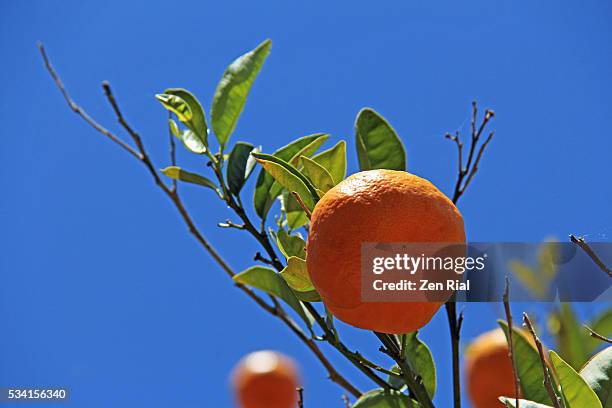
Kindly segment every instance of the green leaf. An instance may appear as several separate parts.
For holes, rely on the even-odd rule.
[[[181,139],[181,132],[177,124],[174,120],[170,118],[168,121],[170,130],[173,135],[178,138]]]
[[[592,390],[596,393],[604,408],[612,408],[612,346],[610,346],[605,349],[591,358],[587,363],[580,371],[581,376]]]
[[[334,181],[332,177],[328,171],[322,166],[313,160],[305,156],[300,156],[303,166],[303,171],[306,176],[311,180],[316,189],[320,190],[324,193],[326,192],[334,186]]]
[[[234,195],[238,196],[246,181],[252,172],[255,161],[253,160],[248,161],[251,157],[251,152],[256,151],[257,148],[250,144],[245,142],[237,142],[229,155],[226,173],[228,182],[229,189]]]
[[[189,122],[193,118],[193,114],[190,108],[187,103],[183,99],[179,97],[174,95],[164,94],[156,94],[155,97],[166,109],[177,115],[180,121],[184,123]]]
[[[238,283],[259,289],[267,293],[280,298],[288,304],[302,318],[309,328],[312,326],[313,318],[298,299],[282,277],[272,269],[259,266],[254,266],[238,274],[233,277],[234,281]]]
[[[204,111],[201,105],[195,96],[185,89],[179,88],[172,88],[164,90],[166,95],[172,95],[179,98],[185,102],[192,114],[191,119],[182,122],[192,131],[202,144],[206,147],[208,146],[208,127]]]
[[[289,257],[287,265],[280,274],[287,283],[291,289],[293,289],[299,300],[314,302],[312,301],[322,301],[311,281],[308,273],[305,260],[297,257]]]
[[[309,210],[313,209],[315,204],[318,199],[318,195],[312,183],[293,166],[283,160],[271,155],[258,153],[251,153],[255,158],[274,179],[281,185],[290,192],[297,192],[304,203]]]
[[[523,397],[530,400],[540,403],[549,403],[550,399],[544,387],[544,376],[538,351],[529,341],[522,332],[513,327],[513,339],[515,360]],[[505,335],[508,340],[508,326],[506,322],[497,320]]]
[[[257,214],[264,220],[270,208],[283,189],[277,184],[272,176],[266,172],[262,170],[258,177],[254,197],[254,206]],[[290,163],[301,155],[309,156],[314,153],[330,135],[319,133],[303,137],[292,142],[273,153],[274,156],[285,161]]]
[[[573,310],[571,304],[567,303],[561,303],[559,309],[554,313],[559,321],[559,329],[555,336],[556,337],[559,353],[565,361],[567,361],[573,368],[578,369],[588,360],[587,346],[587,342],[584,341],[585,337],[584,329],[577,320]]]
[[[285,213],[287,221],[287,226],[290,231],[294,230],[307,224],[309,220],[306,214],[302,209],[298,202],[292,195],[287,192],[283,192],[281,196],[281,210]]]
[[[519,399],[519,407],[522,408],[552,408],[551,406],[542,404],[527,400],[521,399]],[[510,398],[511,397],[499,397],[499,400],[504,403],[508,406],[514,408],[515,406],[515,401],[516,401],[514,397]]]
[[[271,40],[267,39],[253,50],[241,56],[229,65],[218,84],[214,95],[211,112],[211,117],[212,127],[221,147],[222,151],[234,129],[239,117],[243,110],[248,95],[255,79],[259,73],[270,51],[271,45]]]
[[[287,258],[293,257],[297,257],[302,259],[306,259],[306,251],[305,253],[306,242],[298,235],[291,235],[287,233],[284,229],[280,229],[276,235],[277,244],[282,253]]]
[[[597,333],[601,334],[605,337],[612,337],[612,309],[608,309],[594,319],[588,326]],[[588,354],[592,354],[596,349],[600,347],[602,343],[601,340],[591,337],[587,329],[585,327],[583,330],[586,346],[585,346]]]
[[[218,192],[218,188],[213,181],[201,175],[183,170],[179,167],[175,166],[170,166],[160,171],[168,177],[173,179],[178,180],[189,183],[196,184],[206,187],[210,188]]]
[[[404,147],[400,139],[395,131],[392,127],[382,116],[372,109],[368,108],[364,108],[358,114],[355,124],[355,129],[359,164],[361,170],[382,169],[399,170],[406,171],[406,155]]]
[[[430,398],[433,399],[436,391],[436,369],[432,353],[426,344],[418,338],[418,331],[402,335],[402,342],[405,352],[405,358],[412,370],[421,376],[423,383]],[[397,383],[406,384],[401,380],[389,376]],[[399,368],[396,364],[391,370],[395,372],[400,372]]]
[[[353,404],[352,408],[416,408],[421,407],[421,405],[404,394],[396,391],[391,391],[387,392],[382,389],[375,389],[364,394]]]
[[[570,407],[578,407],[601,408],[602,404],[593,390],[589,386],[585,380],[566,362],[554,351],[550,351],[549,355],[556,374],[556,377],[561,387],[562,394]]]
[[[297,257],[289,257],[287,261],[287,265],[280,273],[291,288],[297,291],[304,292],[310,291],[315,289],[310,279],[307,269],[305,260]]]
[[[312,157],[312,159],[326,169],[332,177],[334,184],[337,184],[346,177],[346,170],[347,166],[346,161],[346,142],[342,140],[332,148],[324,151]]]

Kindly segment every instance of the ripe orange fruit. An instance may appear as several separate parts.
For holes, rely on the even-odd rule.
[[[479,335],[465,351],[465,368],[468,393],[475,408],[496,408],[502,405],[497,398],[501,396],[513,397],[515,394],[512,364],[508,354],[509,350],[505,335],[501,329],[496,329]]]
[[[258,351],[247,355],[238,363],[233,372],[232,379],[235,395],[241,408],[293,408],[297,405],[298,394],[296,389],[299,383],[297,369],[293,360],[286,356],[274,351]]]
[[[429,181],[406,172],[387,170],[372,170],[354,174],[327,192],[316,205],[313,212],[307,245],[307,267],[312,281],[329,310],[340,320],[359,328],[397,334],[411,332],[426,325],[440,307],[441,302],[362,302],[360,296],[361,284],[361,244],[366,242],[465,243],[464,220],[455,205]]]

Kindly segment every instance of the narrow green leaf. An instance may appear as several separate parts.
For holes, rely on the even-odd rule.
[[[165,90],[165,95],[172,95],[179,98],[185,102],[192,114],[191,119],[183,122],[196,136],[204,146],[208,147],[208,127],[204,111],[200,103],[195,96],[185,89],[179,88],[171,88]]]
[[[245,142],[237,142],[231,152],[228,159],[226,172],[229,189],[234,195],[238,196],[246,181],[253,170],[254,160],[249,163],[250,153],[256,148],[252,145]]]
[[[605,349],[591,358],[580,371],[581,376],[592,390],[596,393],[604,408],[612,408],[612,346],[610,346]]]
[[[433,399],[436,391],[436,369],[432,353],[426,344],[418,338],[418,331],[404,334],[403,344],[405,345],[405,358],[409,365],[415,372],[421,376],[424,385],[430,398]],[[391,371],[399,372],[399,368],[396,364]],[[404,383],[404,382],[396,378],[393,381]]]
[[[403,144],[395,131],[389,123],[378,113],[372,109],[368,108],[364,108],[358,114],[355,124],[355,129],[360,169],[365,170],[377,169],[406,170],[406,154]]]
[[[254,266],[238,274],[233,277],[234,281],[241,284],[253,287],[280,298],[288,304],[302,318],[309,328],[312,326],[313,318],[304,307],[282,277],[272,269],[259,266]]]
[[[230,64],[223,75],[217,86],[213,100],[211,112],[212,127],[218,140],[222,150],[234,130],[239,117],[242,112],[252,85],[255,79],[259,73],[271,49],[271,42],[268,38],[253,50],[243,55]]]
[[[554,351],[550,351],[549,355],[556,374],[557,379],[561,387],[562,394],[570,407],[579,407],[602,408],[602,404],[593,390],[589,386],[585,380],[566,362]]]
[[[315,153],[329,138],[330,135],[325,133],[318,133],[314,139],[294,154],[288,161],[292,166],[298,167],[300,164],[300,158],[303,156],[309,157]]]
[[[181,132],[176,122],[172,119],[168,119],[169,127],[172,134],[176,137],[180,139],[181,139]]]
[[[254,197],[254,206],[257,214],[264,219],[275,200],[279,195],[282,189],[270,174],[262,170],[258,177]],[[328,134],[318,133],[300,138],[277,150],[273,155],[278,158],[290,163],[297,157],[304,155],[308,156],[314,153],[329,136]]]
[[[170,166],[160,171],[168,177],[174,179],[189,183],[196,184],[206,187],[210,188],[218,192],[218,187],[214,182],[207,178],[198,174],[189,172],[184,170],[179,167],[175,166]]]
[[[302,259],[306,259],[306,251],[305,253],[306,242],[298,235],[291,235],[287,233],[284,229],[280,229],[276,235],[277,244],[279,248],[283,254],[287,259],[291,257],[297,257]]]
[[[519,399],[519,407],[522,408],[552,408],[551,406],[542,404],[527,400],[521,399]],[[499,400],[503,403],[505,403],[507,407],[510,407],[515,408],[515,403],[516,401],[514,397],[500,397]]]
[[[300,156],[303,167],[303,171],[306,176],[311,180],[316,189],[320,190],[324,193],[326,192],[334,186],[334,181],[331,175],[324,167],[313,160],[305,156]]]
[[[555,314],[559,320],[560,325],[559,330],[555,337],[556,337],[559,353],[565,361],[566,361],[575,369],[579,369],[588,359],[588,354],[586,349],[587,344],[584,340],[585,334],[584,329],[578,321],[570,303],[561,303],[558,310]]]
[[[318,199],[318,195],[312,183],[293,166],[283,160],[271,155],[258,153],[251,153],[270,175],[281,185],[290,192],[297,192],[308,209],[312,210],[315,204]]]
[[[193,131],[189,129],[185,129],[181,134],[180,138],[184,145],[187,149],[194,153],[201,154],[206,154],[207,148],[202,142],[199,137],[197,137]]]
[[[184,123],[189,122],[193,118],[193,114],[187,103],[183,99],[179,97],[174,95],[164,94],[158,94],[154,97],[168,110],[176,114],[180,121]]]
[[[375,389],[364,394],[353,404],[352,408],[417,408],[422,406],[419,403],[402,393],[395,391],[389,391],[387,392],[382,389]]]
[[[303,226],[307,224],[309,220],[306,214],[301,207],[297,201],[290,193],[286,191],[281,194],[281,210],[285,213],[287,222],[288,231],[292,231]]]
[[[301,167],[300,157],[305,156],[309,156],[316,152],[324,142],[328,139],[329,135],[327,134],[319,134],[319,136],[314,140],[299,151],[288,161],[289,164],[297,169]],[[274,201],[273,200],[280,195],[283,189],[283,186],[277,182],[274,182],[269,191],[268,195],[270,200]],[[317,194],[317,199],[322,195]]]
[[[331,175],[335,185],[342,181],[346,176],[347,163],[346,162],[346,142],[342,140],[332,148],[324,151],[312,157],[313,160],[324,167]]]
[[[521,283],[524,286],[528,289],[538,298],[545,298],[547,291],[547,287],[544,277],[537,274],[535,270],[527,265],[520,261],[513,260],[508,263],[508,267],[512,273]]]
[[[550,399],[544,387],[544,377],[538,352],[525,336],[522,332],[513,327],[513,338],[515,359],[523,397],[530,400],[540,403],[549,403]],[[506,322],[497,320],[505,335],[508,340],[508,326]]]

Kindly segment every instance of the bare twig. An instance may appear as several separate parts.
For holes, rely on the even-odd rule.
[[[301,197],[300,196],[298,192],[292,191],[291,194],[296,200],[302,209],[306,214],[309,220],[310,218],[311,220],[312,215],[311,211],[308,208]]]
[[[510,359],[512,364],[512,369],[514,381],[515,395],[515,407],[519,408],[519,397],[520,381],[517,370],[516,365],[514,349],[513,334],[513,321],[510,307],[509,296],[509,279],[506,275],[505,284],[505,288],[503,297],[503,301],[508,325],[509,354]]]
[[[97,131],[110,139],[144,164],[156,183],[172,202],[187,226],[190,232],[221,268],[231,277],[235,276],[235,272],[208,241],[196,226],[176,190],[170,188],[162,181],[145,149],[142,141],[138,133],[134,131],[124,118],[108,83],[103,83],[104,92],[115,113],[120,124],[132,138],[138,149],[136,150],[90,117],[83,108],[76,104],[70,96],[56,72],[50,63],[43,45],[39,44],[39,49],[46,67],[70,108],[74,112]],[[306,335],[302,330],[284,311],[274,297],[272,297],[275,306],[270,306],[262,298],[246,286],[239,284],[236,286],[255,301],[259,306],[272,315],[276,316],[291,329],[304,344],[308,347],[324,366],[328,372],[330,379],[358,398],[362,393],[337,371],[324,355],[313,339]],[[245,229],[252,229],[257,233],[252,224],[245,224]],[[243,210],[239,208],[235,211],[246,217]],[[282,266],[275,256],[275,266]],[[260,242],[265,241],[263,236],[259,236]],[[268,251],[274,253],[271,246]],[[234,200],[232,204],[237,206]]]
[[[458,131],[453,135],[447,133],[445,136],[456,144],[458,152],[458,175],[453,195],[452,201],[456,204],[459,199],[465,191],[475,175],[485,150],[494,135],[492,131],[479,147],[480,139],[487,125],[494,116],[494,112],[486,108],[483,120],[478,128],[476,125],[477,115],[478,112],[477,103],[473,101],[472,106],[471,137],[467,160],[464,167],[462,155],[463,145]]]
[[[347,395],[343,394],[341,398],[342,398],[343,402],[344,402],[345,408],[351,408],[351,405],[349,397]]]
[[[92,118],[75,103],[68,92],[48,59],[45,49],[42,43],[38,43],[37,45],[39,49],[47,70],[52,77],[58,89],[59,89],[71,110],[77,114],[97,131],[110,139],[115,143],[135,157],[141,159],[140,154],[135,149],[108,130]]]
[[[555,392],[552,383],[551,379],[551,375],[547,366],[542,344],[534,329],[534,328],[527,314],[523,312],[523,320],[525,324],[530,332],[536,344],[538,351],[544,375],[544,385],[555,408],[562,408],[561,401]]]
[[[612,278],[612,269],[606,266],[596,253],[592,249],[588,244],[583,237],[577,237],[573,235],[570,235],[570,241],[578,246],[593,260],[600,269],[606,273]]]
[[[591,337],[598,339],[607,343],[612,343],[612,339],[610,339],[596,332],[588,326],[586,325],[583,326],[588,330]]]
[[[298,407],[300,408],[304,408],[304,404],[303,393],[304,389],[302,387],[298,387],[296,390],[298,394]]]
[[[264,257],[260,252],[256,252],[255,256],[253,258],[254,261],[259,261],[265,264],[274,266],[273,265],[273,262],[270,260]]]
[[[452,198],[453,203],[456,204],[463,194],[473,179],[477,171],[485,150],[495,134],[491,131],[485,141],[479,145],[481,137],[487,125],[494,116],[494,112],[490,109],[486,109],[482,122],[477,127],[478,108],[475,100],[472,104],[471,127],[471,137],[469,147],[467,160],[464,166],[463,161],[463,143],[461,140],[459,131],[456,131],[454,135],[447,133],[445,137],[454,142],[457,148],[458,156],[458,174]],[[460,333],[463,320],[463,312],[457,317],[456,305],[453,298],[445,304],[451,337],[453,377],[453,384],[454,408],[461,408],[460,356]]]
[[[230,220],[229,219],[224,223],[218,223],[217,226],[221,228],[232,228],[241,230],[245,229],[245,225],[243,224],[236,224]]]

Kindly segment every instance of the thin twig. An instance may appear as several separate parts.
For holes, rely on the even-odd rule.
[[[488,145],[495,134],[491,132],[485,141],[479,146],[480,139],[487,125],[494,116],[494,112],[490,109],[486,109],[482,122],[477,127],[478,109],[477,102],[472,102],[471,127],[471,135],[467,159],[465,166],[463,162],[463,144],[458,130],[454,135],[447,133],[445,137],[454,142],[457,148],[458,156],[458,170],[457,177],[452,198],[453,203],[456,204],[472,181],[477,171],[481,160]],[[460,333],[463,320],[463,312],[457,317],[456,305],[453,298],[445,304],[448,320],[451,338],[452,358],[453,382],[453,392],[454,408],[461,408],[461,403],[460,358]]]
[[[135,149],[101,125],[87,114],[82,108],[75,103],[63,84],[50,62],[48,58],[43,43],[38,43],[37,45],[39,49],[47,70],[52,77],[58,89],[59,89],[71,110],[77,114],[97,131],[110,139],[115,143],[135,157],[141,159],[140,154]]]
[[[351,405],[349,397],[345,394],[343,394],[342,397],[341,396],[343,403],[344,401],[345,408],[351,408]]]
[[[298,387],[296,390],[298,394],[298,407],[300,408],[304,408],[304,404],[303,393],[304,389],[302,387]]]
[[[255,256],[253,258],[254,261],[259,261],[265,264],[274,266],[273,265],[273,262],[270,260],[264,257],[260,252],[256,252]]]
[[[523,320],[525,324],[530,332],[536,344],[538,351],[544,375],[544,385],[551,400],[555,408],[562,408],[561,401],[555,392],[552,383],[551,379],[551,375],[548,368],[544,354],[542,344],[536,333],[532,324],[527,314],[523,312]]]
[[[588,326],[586,325],[583,326],[588,330],[591,337],[598,339],[607,343],[612,343],[612,339],[606,337],[596,332]]]
[[[224,223],[218,223],[217,226],[221,228],[232,228],[241,230],[245,229],[245,225],[243,224],[236,224],[230,220],[229,219]]]
[[[308,208],[299,194],[298,192],[292,191],[291,194],[296,200],[302,209],[306,214],[309,220],[312,216],[312,213],[309,208]]]
[[[494,116],[494,111],[486,108],[483,120],[477,128],[476,124],[478,109],[476,102],[472,102],[471,136],[467,160],[464,167],[462,154],[463,148],[463,143],[460,137],[459,131],[456,131],[454,136],[448,133],[444,136],[456,144],[458,153],[458,174],[454,190],[452,201],[456,204],[463,194],[477,172],[479,164],[488,145],[495,133],[491,132],[485,141],[479,146],[480,139],[487,125]]]
[[[88,115],[83,108],[76,104],[70,96],[56,72],[50,63],[43,45],[37,44],[47,70],[73,112],[77,113],[80,117],[97,131],[110,139],[144,164],[156,183],[170,199],[186,224],[190,232],[228,276],[232,277],[236,274],[216,250],[208,241],[196,226],[184,205],[177,191],[169,188],[166,184],[162,182],[152,162],[145,149],[140,137],[129,125],[125,120],[120,110],[108,83],[103,84],[105,94],[117,116],[119,122],[132,138],[138,147],[138,151],[109,131]],[[277,317],[291,329],[298,337],[313,353],[326,369],[330,379],[356,397],[362,396],[361,392],[339,373],[322,352],[313,339],[306,335],[302,330],[279,306],[278,302],[272,298],[276,306],[271,306],[246,286],[237,283],[237,287],[251,298],[268,313]]]
[[[583,237],[577,237],[573,235],[570,235],[570,241],[579,246],[596,264],[600,269],[606,273],[612,278],[612,269],[606,266],[602,260],[598,256],[587,243]]]
[[[505,288],[503,297],[503,301],[508,325],[509,353],[509,357],[511,361],[512,365],[512,369],[514,381],[515,395],[515,408],[519,408],[519,397],[520,381],[517,370],[516,365],[514,349],[513,334],[513,321],[510,307],[509,296],[509,279],[506,275],[505,284]]]

